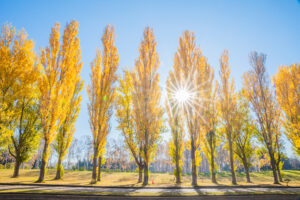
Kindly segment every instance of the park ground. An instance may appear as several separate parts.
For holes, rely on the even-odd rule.
[[[200,174],[198,178],[198,183],[199,187],[191,187],[191,176],[187,175],[183,176],[183,180],[181,185],[176,185],[173,174],[161,173],[150,173],[150,183],[146,188],[137,183],[138,174],[131,172],[102,172],[102,181],[92,185],[90,184],[91,176],[91,171],[70,171],[66,170],[62,180],[53,180],[55,174],[55,170],[49,169],[44,183],[40,184],[34,183],[38,178],[39,170],[20,170],[20,176],[17,178],[11,178],[13,170],[9,169],[0,169],[0,199],[15,199],[13,200],[34,199],[92,199],[141,199],[145,200],[150,199],[164,200],[183,199],[202,199],[200,200],[215,199],[225,200],[232,199],[245,199],[266,200],[270,199],[275,200],[280,200],[299,199],[300,195],[300,171],[290,170],[283,171],[284,179],[290,179],[288,188],[284,182],[280,185],[272,185],[272,175],[271,171],[257,172],[251,172],[252,183],[246,183],[246,178],[244,173],[237,173],[238,186],[231,186],[231,178],[229,173],[222,173],[218,174],[218,185],[212,184],[208,175]]]
[[[86,186],[90,185],[92,171],[72,171],[66,170],[63,179],[59,180],[53,180],[56,172],[54,169],[48,169],[45,181],[46,184],[61,185],[75,185]],[[99,186],[133,187],[139,187],[142,185],[137,183],[138,173],[130,172],[102,172],[102,180],[94,185]],[[38,179],[39,171],[35,169],[31,170],[28,169],[20,170],[20,174],[18,178],[11,178],[14,169],[0,169],[0,183],[29,184],[33,184]],[[151,173],[150,176],[149,187],[175,187],[173,186],[187,187],[191,187],[191,175],[182,175],[182,182],[180,185],[176,185],[174,175],[166,173]],[[273,185],[272,171],[262,171],[260,172],[251,172],[250,175],[252,183],[247,183],[245,173],[237,173],[237,177],[238,185],[252,186],[259,185]],[[289,179],[288,186],[296,186],[300,187],[300,170],[283,170],[282,172],[284,180]],[[217,174],[218,186],[231,185],[231,177],[229,172],[226,172]],[[209,174],[199,174],[198,181],[198,186],[215,186],[210,179]],[[286,182],[283,182],[282,185],[286,185]]]

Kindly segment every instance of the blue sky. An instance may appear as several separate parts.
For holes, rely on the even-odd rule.
[[[175,1],[148,1],[144,0],[136,1],[115,0],[105,1],[83,1],[74,0],[58,1],[54,0],[34,1],[24,1],[0,0],[0,23],[9,22],[18,29],[24,28],[35,42],[37,51],[42,47],[47,46],[51,27],[58,21],[64,27],[66,23],[74,19],[78,21],[80,25],[79,37],[81,41],[83,67],[82,74],[85,84],[89,84],[90,63],[95,56],[96,48],[101,46],[101,36],[106,24],[111,24],[115,26],[117,36],[116,41],[120,57],[120,69],[134,66],[134,60],[138,55],[138,48],[145,26],[153,27],[158,45],[157,48],[161,63],[159,71],[161,78],[161,85],[163,89],[168,72],[172,68],[173,58],[178,46],[178,39],[184,30],[189,30],[195,32],[197,44],[201,47],[204,56],[208,57],[208,62],[214,67],[216,76],[218,76],[219,66],[219,58],[224,49],[228,49],[231,69],[237,88],[241,88],[242,74],[250,68],[248,56],[251,51],[257,51],[267,54],[267,71],[270,76],[277,72],[278,65],[289,65],[296,62],[300,62],[300,0],[289,0],[225,1],[193,1],[189,0]],[[87,106],[88,98],[85,89],[83,93],[82,109],[77,120],[75,138],[84,135],[91,135],[88,120]],[[119,133],[116,129],[116,123],[112,120],[112,130],[109,137],[118,137]],[[287,153],[291,155],[290,146],[287,141]],[[169,133],[166,133],[164,138],[168,138]]]

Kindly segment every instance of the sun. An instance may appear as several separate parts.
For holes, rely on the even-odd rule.
[[[175,80],[174,82],[168,82],[167,90],[169,95],[169,99],[170,105],[174,110],[177,114],[190,112],[195,111],[194,106],[195,108],[197,97],[197,91],[190,82],[181,80],[180,82],[179,82]]]
[[[199,117],[199,118],[203,123],[207,123],[206,121],[201,114],[200,111],[203,107],[204,106],[204,102],[207,102],[211,100],[205,98],[202,94],[207,91],[206,89],[198,87],[192,82],[187,79],[186,80],[182,79],[179,82],[175,77],[172,81],[168,81],[166,87],[166,92],[167,96],[166,96],[168,104],[167,104],[174,114],[175,115],[185,115],[189,118],[195,116]]]
[[[174,97],[176,100],[177,101],[180,103],[184,103],[188,101],[191,96],[191,94],[188,90],[184,89],[180,89],[176,91],[175,92]]]

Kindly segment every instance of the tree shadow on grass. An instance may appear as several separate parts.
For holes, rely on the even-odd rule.
[[[181,192],[177,192],[179,191],[174,192],[174,189],[164,189],[164,191],[159,193],[161,194],[157,196],[170,197],[184,196],[183,195],[183,193]]]

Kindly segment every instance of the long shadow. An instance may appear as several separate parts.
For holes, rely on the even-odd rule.
[[[165,191],[162,192],[158,192],[161,194],[158,196],[168,197],[183,196],[183,193],[181,192],[177,192],[179,191],[174,192],[174,189],[162,189]]]
[[[174,199],[172,198],[177,197],[181,199],[180,197],[184,196],[184,192],[183,194],[182,189],[183,189],[185,188],[181,186],[181,183],[176,183],[175,186],[172,186],[164,188],[160,188],[162,191],[157,192],[160,193],[159,197],[167,197],[165,198],[170,197],[167,199]]]

